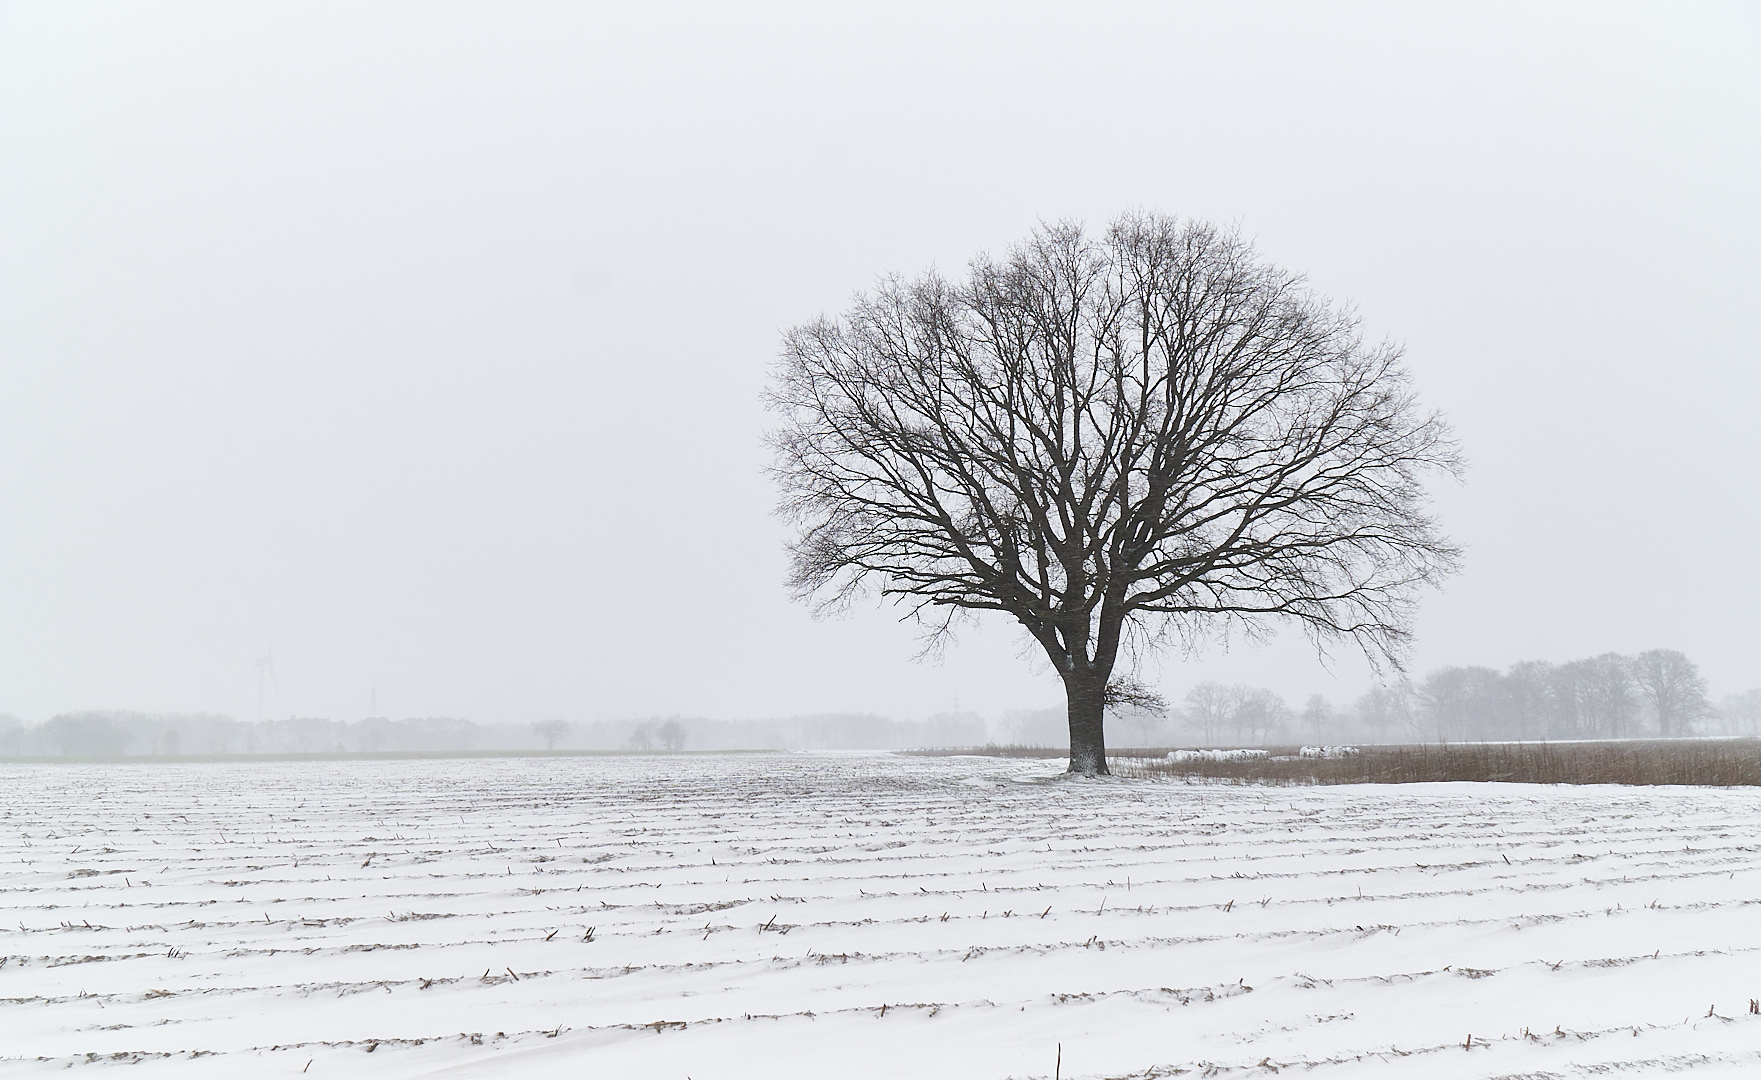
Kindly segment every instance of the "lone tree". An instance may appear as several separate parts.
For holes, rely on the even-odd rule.
[[[1302,278],[1263,262],[1236,232],[1156,214],[1126,214],[1096,238],[1074,223],[1043,226],[1001,260],[975,259],[964,279],[886,277],[838,320],[823,318],[788,331],[768,401],[783,419],[772,435],[783,515],[796,526],[790,583],[798,595],[837,608],[872,589],[909,607],[937,648],[964,613],[1007,612],[1043,649],[1066,686],[1071,772],[1106,773],[1103,713],[1108,703],[1145,696],[1131,674],[1145,648],[1286,620],[1302,625],[1319,646],[1350,639],[1374,662],[1399,661],[1417,589],[1446,575],[1457,557],[1424,510],[1426,476],[1459,468],[1446,424],[1418,408],[1397,347],[1364,343],[1355,316],[1308,291]]]
[[[571,726],[568,722],[560,719],[551,719],[532,724],[532,731],[545,740],[547,751],[554,751],[558,741],[567,734]]]

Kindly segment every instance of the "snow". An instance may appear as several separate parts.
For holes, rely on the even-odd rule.
[[[128,1076],[621,1077],[1051,1077],[1060,1051],[1062,1077],[1238,1076],[1475,1077],[1695,1074],[1761,1076],[1761,1018],[1747,1012],[1761,986],[1761,793],[1744,789],[1557,788],[1472,784],[1287,788],[1056,777],[1051,761],[843,754],[745,755],[4,767],[0,1075],[128,1064]]]
[[[1304,746],[1300,748],[1298,756],[1305,759],[1342,759],[1360,756],[1360,751],[1357,747],[1341,745],[1324,745],[1320,746]]]

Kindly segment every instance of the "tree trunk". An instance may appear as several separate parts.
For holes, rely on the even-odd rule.
[[[1070,673],[1065,676],[1070,744],[1069,772],[1087,776],[1108,775],[1103,726],[1105,679]]]

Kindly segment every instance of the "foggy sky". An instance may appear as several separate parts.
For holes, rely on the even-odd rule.
[[[880,606],[824,622],[788,599],[759,398],[783,328],[844,307],[881,272],[958,271],[1048,220],[1144,208],[1238,224],[1263,253],[1359,308],[1371,337],[1404,341],[1422,400],[1449,415],[1471,464],[1465,483],[1439,486],[1437,513],[1466,552],[1465,571],[1423,604],[1412,670],[1675,647],[1699,660],[1717,695],[1761,685],[1757,403],[1761,403],[1761,5],[610,5],[0,4],[0,708],[35,720],[70,709],[207,710],[256,717],[259,655],[274,649],[269,716],[361,717],[376,685],[381,713],[512,721],[683,713],[730,717],[857,709],[903,716],[1057,705],[1061,692],[1004,622],[971,630],[939,664],[914,663],[915,632]],[[1323,669],[1299,637],[1165,658],[1147,674],[1174,696],[1206,677],[1354,698],[1369,676],[1350,654]]]

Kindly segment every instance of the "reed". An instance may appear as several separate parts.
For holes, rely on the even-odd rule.
[[[1270,758],[1245,761],[1168,761],[1163,751],[1126,750],[1108,758],[1113,774],[1131,777],[1174,777],[1254,783],[1303,785],[1453,782],[1726,786],[1761,786],[1761,739],[1540,743],[1417,744],[1362,747],[1359,756],[1336,759],[1297,758],[1297,747],[1271,748]]]

